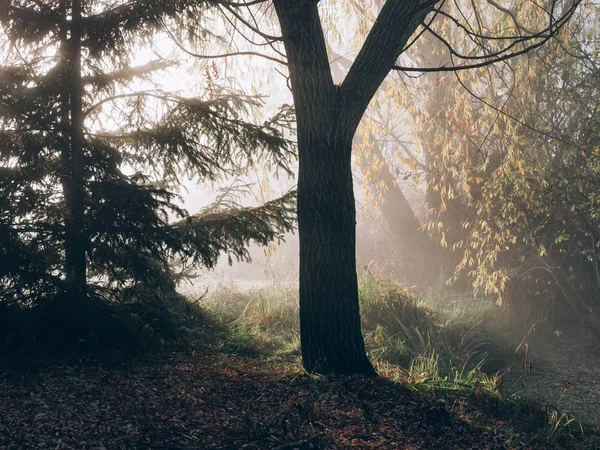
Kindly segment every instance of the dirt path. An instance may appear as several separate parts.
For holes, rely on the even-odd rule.
[[[600,426],[600,359],[593,349],[584,346],[579,338],[565,333],[560,336],[551,336],[544,339],[534,337],[530,339],[529,352],[532,365],[531,374],[527,368],[524,375],[520,366],[513,367],[509,376],[505,377],[504,388],[504,393],[518,392],[524,394],[529,398],[538,399],[550,407],[554,407],[569,414],[579,421],[584,421]]]

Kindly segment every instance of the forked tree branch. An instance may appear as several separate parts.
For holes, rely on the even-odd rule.
[[[344,103],[347,107],[347,123],[353,130],[357,127],[369,103],[392,68],[410,38],[431,10],[431,1],[421,4],[412,0],[387,0],[381,10],[358,55],[341,86]]]

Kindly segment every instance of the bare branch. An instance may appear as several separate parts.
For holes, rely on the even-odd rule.
[[[196,53],[191,51],[187,49],[181,44],[167,27],[165,27],[166,32],[177,47],[185,53],[195,58],[204,59],[218,59],[231,57],[238,56],[255,56],[263,58],[283,65],[287,65],[287,62],[274,57],[257,52],[249,51],[228,52],[223,54],[211,55],[205,55]]]
[[[232,8],[228,6],[224,6],[225,10],[226,9],[232,14],[249,29],[253,32],[262,37],[268,41],[273,42],[281,41],[284,39],[280,36],[275,36],[267,34],[263,32],[259,29],[250,23]]]
[[[432,35],[446,47],[453,62],[455,57],[461,60],[484,60],[478,63],[435,67],[428,67],[424,68],[395,65],[393,69],[405,72],[419,72],[423,73],[432,72],[440,72],[459,71],[484,67],[500,62],[504,61],[529,52],[540,47],[552,38],[556,36],[567,23],[581,1],[577,0],[566,11],[560,19],[556,20],[551,20],[548,26],[536,33],[510,38],[501,38],[510,42],[510,43],[501,49],[494,52],[488,52],[482,55],[464,55],[457,52],[451,44],[427,25],[424,25]],[[482,35],[468,29],[463,25],[460,27],[471,37],[475,37],[488,40],[494,37]],[[518,51],[509,51],[520,44],[524,44],[531,43]],[[440,11],[439,13],[447,17],[452,17],[447,14]],[[454,17],[452,19],[454,23],[460,24]],[[501,37],[495,37],[497,39]]]
[[[534,32],[521,25],[516,16],[515,12],[508,8],[503,7],[493,0],[487,0],[488,3],[493,6],[500,11],[501,11],[510,16],[513,22],[517,28],[530,34],[530,35],[535,34]]]
[[[553,135],[532,126],[512,115],[502,109],[495,106],[473,92],[463,81],[457,73],[456,78],[460,85],[472,96],[499,114],[505,116],[526,128],[536,133],[558,142],[562,143],[570,147],[580,150],[582,148],[575,143]]]

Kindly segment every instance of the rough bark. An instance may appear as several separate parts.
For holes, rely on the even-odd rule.
[[[68,111],[68,141],[66,150],[63,154],[63,164],[65,168],[63,183],[66,210],[65,227],[65,268],[67,287],[67,297],[72,300],[84,297],[86,293],[86,253],[84,187],[84,155],[83,151],[84,141],[82,94],[81,39],[82,0],[73,0],[71,10],[71,23],[70,36],[67,43],[67,56],[64,61],[65,101]]]
[[[280,23],[287,55],[292,92],[296,109],[299,159],[298,192],[298,218],[300,249],[300,311],[302,355],[305,369],[310,372],[372,375],[375,371],[366,356],[360,324],[355,253],[355,207],[351,169],[352,140],[359,122],[371,99],[398,57],[411,34],[426,13],[411,0],[388,0],[342,86],[335,86],[332,78],[316,0],[275,0],[274,4]]]

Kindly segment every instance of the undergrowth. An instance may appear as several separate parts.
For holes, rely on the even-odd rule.
[[[291,284],[281,283],[277,285],[265,288],[256,287],[241,289],[233,284],[221,285],[203,304],[206,310],[223,326],[227,328],[229,332],[223,342],[221,350],[228,353],[233,353],[245,356],[254,356],[268,354],[287,355],[296,356],[300,354],[298,294],[296,288]]]
[[[86,299],[74,301],[55,301],[33,306],[17,306],[0,303],[0,359],[14,360],[53,357],[100,357],[113,355],[130,356],[139,353],[190,348],[212,345],[226,335],[226,329],[199,305],[176,293],[162,294],[151,293],[142,300],[136,299],[120,302],[110,301],[91,295]]]
[[[508,420],[524,421],[539,430],[531,444],[556,447],[575,439],[585,447],[586,436],[581,425],[565,414],[550,410],[549,407],[516,395],[504,399],[500,393],[501,371],[514,363],[514,351],[520,340],[510,333],[508,321],[496,304],[460,294],[453,295],[440,289],[421,296],[413,295],[400,285],[389,278],[375,278],[367,271],[359,282],[359,296],[363,331],[367,350],[380,375],[399,382],[425,395],[432,395],[442,402],[444,407],[464,417],[483,412]],[[226,332],[220,348],[223,352],[252,357],[261,356],[281,358],[298,362],[300,354],[299,317],[297,286],[291,283],[278,283],[242,289],[232,284],[219,286],[210,296],[202,301],[202,307]]]
[[[440,373],[444,376],[450,376],[458,371],[464,373],[474,370],[492,373],[505,367],[510,354],[510,348],[506,343],[506,333],[501,313],[495,304],[463,296],[448,297],[437,293],[417,297],[411,294],[399,284],[388,278],[374,278],[366,271],[359,284],[359,296],[363,330],[367,350],[371,359],[377,362],[388,362],[408,369],[414,361],[427,355],[435,355]],[[300,355],[299,330],[299,313],[297,287],[290,283],[280,283],[262,287],[258,286],[242,289],[232,284],[219,286],[202,304],[218,322],[228,329],[229,333],[223,344],[223,351],[249,356],[261,354]],[[500,340],[498,332],[504,334]]]

